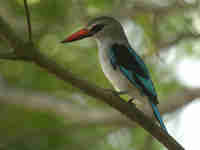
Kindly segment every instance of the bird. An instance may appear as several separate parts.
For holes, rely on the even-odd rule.
[[[98,51],[99,60],[101,65],[102,70],[107,78],[111,83],[116,90],[119,95],[125,93],[131,97],[131,101],[135,101],[135,99],[151,106],[153,114],[159,123],[162,129],[167,132],[167,129],[164,123],[157,106],[158,102],[158,97],[148,69],[146,65],[142,59],[131,46],[129,43],[122,25],[118,20],[112,17],[106,16],[101,16],[95,18],[88,22],[88,24],[83,28],[64,39],[61,43],[68,43],[90,37],[92,37],[97,41]]]

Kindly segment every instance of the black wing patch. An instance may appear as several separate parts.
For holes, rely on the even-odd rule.
[[[127,78],[141,91],[141,94],[144,94],[150,98],[156,104],[158,103],[157,99],[157,95],[152,82],[150,78],[149,73],[146,66],[141,58],[137,55],[135,51],[134,51],[130,48],[128,48],[124,45],[117,44],[113,44],[111,48],[110,57],[111,55],[111,64],[112,64],[114,69],[116,69],[116,67],[119,67],[120,69]]]

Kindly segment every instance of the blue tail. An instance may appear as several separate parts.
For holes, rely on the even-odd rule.
[[[150,99],[149,101],[152,107],[153,111],[154,114],[160,125],[162,129],[166,131],[168,133],[163,121],[159,111],[156,105],[157,104],[154,104]]]

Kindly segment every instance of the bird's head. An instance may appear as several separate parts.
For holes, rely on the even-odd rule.
[[[74,33],[70,36],[66,38],[66,39],[61,42],[64,43],[80,40],[89,37],[95,37],[96,39],[103,38],[110,35],[115,36],[115,34],[122,30],[123,31],[121,24],[118,21],[111,17],[103,16],[102,17],[98,17],[93,19],[94,20],[89,21],[89,23],[82,29]]]

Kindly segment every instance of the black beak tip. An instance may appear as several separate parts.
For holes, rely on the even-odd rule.
[[[68,41],[63,40],[59,43],[63,43],[62,44],[67,42]]]

